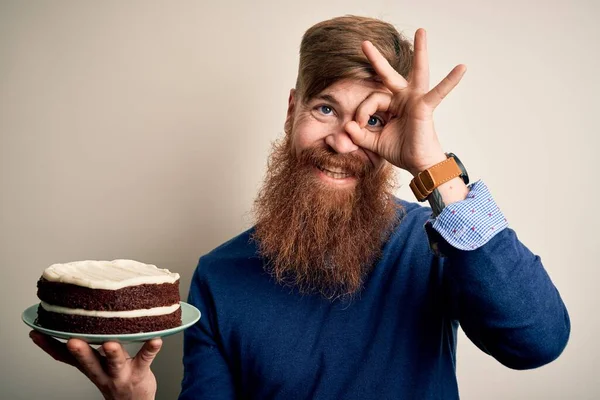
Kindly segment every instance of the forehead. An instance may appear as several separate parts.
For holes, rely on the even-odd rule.
[[[331,85],[315,96],[310,102],[322,100],[330,101],[338,103],[341,105],[356,106],[359,104],[372,93],[377,92],[383,92],[392,93],[381,83],[372,81],[351,79],[345,79],[337,82]]]

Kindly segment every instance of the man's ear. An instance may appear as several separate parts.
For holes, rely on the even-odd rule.
[[[294,115],[296,103],[296,91],[293,87],[290,91],[288,102],[288,106],[286,120],[284,126],[284,130],[286,134],[290,134],[293,126],[294,119]]]

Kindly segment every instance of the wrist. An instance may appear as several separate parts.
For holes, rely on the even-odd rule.
[[[465,200],[469,192],[469,189],[462,179],[460,177],[456,177],[447,182],[444,183],[437,187],[436,189],[439,193],[443,202],[446,206],[453,203],[460,201]],[[432,205],[433,198],[431,195],[428,199],[428,202]]]
[[[464,200],[467,196],[469,192],[467,185],[469,181],[468,173],[456,155],[452,153],[444,154],[444,160],[436,162],[417,173],[411,182],[410,186],[418,201],[428,200],[433,212],[434,216],[439,215],[446,205],[458,202]]]
[[[436,154],[421,162],[415,167],[408,170],[414,178],[420,173],[447,159],[446,154],[440,151],[439,154]]]

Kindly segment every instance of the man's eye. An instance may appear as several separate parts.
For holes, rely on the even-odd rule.
[[[376,127],[380,127],[384,125],[383,121],[378,117],[376,116],[371,116],[368,121],[367,123],[369,126]]]
[[[327,115],[331,114],[333,111],[334,110],[330,107],[326,105],[321,105],[323,106],[319,106],[319,110],[322,114]]]

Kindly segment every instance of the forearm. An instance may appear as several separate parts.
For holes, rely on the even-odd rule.
[[[465,332],[475,344],[507,366],[514,368],[531,368],[547,363],[558,356],[566,343],[570,328],[567,312],[557,291],[546,272],[539,257],[531,253],[518,239],[514,231],[508,229],[506,219],[483,182],[479,181],[471,185],[465,200],[448,203],[440,215],[426,224],[432,246],[444,257],[444,274],[448,296],[446,304],[450,305],[450,317],[459,320]],[[447,183],[447,192],[460,191],[460,186]]]
[[[449,284],[454,311],[464,330],[473,342],[505,365],[517,369],[534,368],[552,361],[562,352],[570,333],[570,324],[567,311],[558,292],[544,268],[539,257],[533,254],[518,240],[513,230],[505,229],[482,247],[473,251],[452,250],[448,254],[445,271]]]

